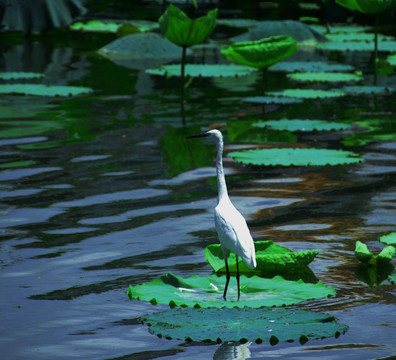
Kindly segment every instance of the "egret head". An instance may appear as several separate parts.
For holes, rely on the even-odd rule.
[[[214,129],[203,133],[186,137],[187,139],[203,137],[209,137],[214,138],[216,142],[219,142],[223,140],[222,134],[219,130],[215,129]]]

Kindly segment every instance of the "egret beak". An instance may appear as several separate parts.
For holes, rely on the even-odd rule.
[[[189,136],[186,137],[186,139],[198,138],[205,137],[209,136],[211,134],[207,133],[203,133],[201,134]]]

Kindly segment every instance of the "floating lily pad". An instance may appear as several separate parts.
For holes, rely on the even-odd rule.
[[[355,255],[358,260],[365,264],[370,265],[380,265],[389,263],[392,259],[395,253],[395,248],[392,246],[388,246],[383,249],[378,255],[374,255],[373,253],[369,251],[367,245],[359,241],[357,241],[355,245]]]
[[[346,73],[319,72],[305,72],[299,73],[288,74],[287,77],[293,80],[304,82],[350,82],[361,81],[362,77],[361,75]]]
[[[322,61],[283,61],[269,67],[269,70],[273,71],[277,71],[290,73],[297,72],[324,72],[322,71],[331,72],[344,72],[353,71],[354,67],[350,65],[333,63],[329,63]]]
[[[288,97],[302,99],[312,99],[331,98],[344,96],[345,92],[338,90],[330,90],[308,89],[286,89],[282,91],[278,91],[268,92],[268,95]]]
[[[299,131],[303,132],[316,131],[340,131],[345,130],[350,128],[350,125],[341,123],[321,120],[313,120],[291,119],[281,119],[279,120],[274,120],[260,121],[252,124],[253,127],[264,128],[268,127],[277,130],[284,130],[294,132]]]
[[[299,341],[302,345],[311,339],[320,339],[330,337],[337,337],[346,332],[349,327],[338,323],[335,317],[329,314],[297,309],[273,308],[252,309],[246,308],[217,309],[213,308],[207,309],[177,308],[179,309],[170,310],[148,314],[141,317],[141,321],[149,325],[150,332],[164,338],[184,340],[188,342],[214,341],[218,342],[237,341],[244,343],[252,340],[257,343],[268,342],[272,345],[286,341]]]
[[[256,96],[252,97],[246,97],[241,100],[244,102],[254,104],[280,104],[284,105],[291,104],[297,104],[302,103],[302,99],[295,98],[291,97],[281,96]]]
[[[355,153],[347,151],[327,149],[305,148],[280,148],[262,149],[258,148],[255,149],[239,151],[228,153],[228,156],[233,158],[237,161],[246,164],[264,166],[310,166],[341,165],[359,163],[363,161],[359,155]]]
[[[2,72],[4,73],[0,73],[0,79],[4,80],[8,80],[27,79],[36,79],[44,77],[44,74],[39,73],[27,72]]]
[[[299,272],[301,270],[305,270],[309,263],[313,261],[316,256],[319,252],[316,250],[309,250],[296,253],[285,247],[275,244],[270,240],[266,241],[255,241],[255,248],[257,265],[255,269],[248,268],[243,261],[239,258],[239,270],[241,274],[266,274],[281,275]],[[205,257],[213,269],[217,273],[226,273],[223,253],[220,244],[212,244],[205,248]],[[235,254],[231,253],[228,259],[229,272],[236,273],[236,259]]]
[[[185,69],[185,75],[192,77],[239,77],[247,75],[251,73],[256,70],[246,66],[240,65],[207,64],[203,65],[199,64],[186,64]],[[181,69],[180,65],[163,65],[156,68],[151,69],[147,69],[146,72],[152,75],[157,75],[170,77],[173,76],[181,76]]]
[[[24,95],[47,96],[73,96],[87,94],[92,92],[91,88],[84,87],[70,86],[64,86],[36,84],[0,84],[0,94],[19,94]]]
[[[152,30],[158,28],[159,26],[157,22],[146,21],[136,20],[120,21],[104,20],[91,20],[87,22],[76,22],[69,27],[70,29],[75,31],[94,32],[107,32],[116,33],[122,26],[127,25],[131,25],[135,27],[139,31],[143,32]]]
[[[237,295],[236,282],[230,281],[228,294],[230,299],[235,298],[235,300],[224,301],[223,294],[226,279],[224,275],[220,277],[214,274],[207,277],[200,277],[195,275],[188,278],[184,279],[169,272],[168,275],[162,277],[141,285],[129,286],[127,293],[130,299],[149,301],[153,304],[167,304],[171,307],[179,306],[184,307],[199,307],[204,308],[213,307],[220,308],[224,307],[231,308],[235,307],[242,308],[246,306],[253,308],[257,308],[265,306],[279,306],[298,303],[305,300],[327,297],[335,294],[335,290],[331,287],[327,287],[322,283],[311,284],[305,283],[301,280],[297,281],[292,281],[286,280],[279,276],[269,279],[262,278],[257,276],[247,277],[243,275],[240,278],[241,288],[240,286],[241,298],[237,302]]]
[[[390,245],[396,246],[396,233],[391,233],[387,235],[385,235],[380,237],[380,242],[385,244]]]
[[[325,42],[317,44],[317,48],[322,50],[337,51],[373,51],[374,47],[374,42],[352,41],[328,41],[330,42]],[[378,51],[389,52],[396,52],[396,41],[378,41]]]
[[[341,90],[348,94],[355,95],[366,95],[383,94],[387,94],[391,93],[395,91],[396,90],[390,87],[380,86],[343,86]]]
[[[255,41],[251,41],[235,43],[228,47],[221,50],[222,55],[229,60],[245,65],[260,69],[266,68],[276,63],[293,54],[297,49],[296,42],[292,37],[283,35],[279,36],[276,36],[265,38]]]

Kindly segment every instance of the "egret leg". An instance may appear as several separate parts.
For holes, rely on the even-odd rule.
[[[226,295],[228,287],[228,286],[230,279],[230,274],[227,261],[227,258],[225,258],[226,272],[226,283],[224,292],[223,297],[225,301],[226,299]]]
[[[239,268],[239,264],[238,266],[239,260],[237,254],[236,256],[236,264],[237,272],[236,276],[238,292],[238,302],[240,298],[240,283]]]

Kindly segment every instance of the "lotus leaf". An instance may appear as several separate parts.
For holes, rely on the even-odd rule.
[[[386,94],[391,93],[395,91],[393,88],[381,86],[345,86],[340,90],[346,92],[347,94],[356,95],[365,95],[382,94]]]
[[[374,42],[375,38],[375,34],[373,33],[348,32],[350,33],[341,33],[327,34],[326,36],[330,41],[335,42],[351,41],[355,41]],[[388,36],[380,34],[378,34],[378,41],[387,41],[394,40],[396,39],[392,36]]]
[[[255,70],[250,68],[246,66],[238,65],[207,64],[202,65],[200,64],[187,64],[185,67],[185,75],[192,77],[236,77],[245,76],[250,74]],[[180,65],[164,65],[151,69],[147,69],[146,72],[152,75],[157,75],[170,77],[173,76],[181,76],[181,70]]]
[[[385,235],[380,237],[380,242],[384,243],[384,244],[396,246],[396,233],[391,233],[387,235]]]
[[[83,22],[77,22],[71,25],[69,29],[77,31],[96,32],[107,32],[116,33],[121,27],[126,25],[130,25],[134,27],[139,31],[143,32],[152,30],[159,27],[158,22],[144,21],[139,20],[117,21],[118,22],[113,21],[91,20],[85,23]]]
[[[161,31],[168,40],[177,45],[183,47],[189,47],[203,42],[212,32],[216,24],[217,13],[217,9],[209,11],[206,15],[193,20],[188,17],[182,10],[171,4],[165,12],[159,19],[159,23]]]
[[[350,65],[333,63],[329,63],[322,61],[282,61],[270,67],[269,70],[274,71],[286,72],[290,73],[298,71],[301,72],[320,72],[324,71],[329,72],[343,72],[351,71],[355,68]]]
[[[221,54],[229,60],[232,61],[255,68],[262,69],[266,68],[276,63],[293,54],[297,49],[296,42],[289,36],[285,36],[275,36],[255,41],[242,42],[233,44],[227,48],[221,50]]]
[[[243,102],[255,104],[284,104],[282,105],[291,104],[295,104],[302,103],[302,100],[294,97],[278,96],[255,96],[253,97],[246,97],[242,99]]]
[[[4,80],[21,79],[35,79],[44,77],[44,74],[39,73],[27,72],[3,72],[5,73],[0,73],[0,79]]]
[[[387,57],[387,61],[388,61],[390,65],[395,66],[396,66],[396,54],[391,54]]]
[[[171,307],[179,306],[184,307],[199,307],[204,308],[213,307],[220,308],[224,307],[231,308],[235,307],[242,308],[246,306],[252,308],[279,306],[298,303],[305,300],[327,297],[335,294],[335,290],[331,287],[327,287],[322,283],[311,284],[305,283],[301,280],[297,281],[292,281],[286,280],[279,276],[269,279],[256,276],[248,277],[244,275],[240,276],[241,288],[241,300],[237,301],[237,296],[236,283],[234,287],[231,280],[229,291],[230,297],[236,300],[226,301],[222,299],[225,283],[225,276],[220,277],[214,274],[207,277],[200,277],[196,275],[184,279],[169,272],[167,275],[144,284],[133,286],[129,286],[127,293],[130,299],[149,301],[153,304],[167,304]]]
[[[281,275],[295,273],[301,270],[305,270],[309,263],[313,261],[316,256],[319,252],[316,250],[309,250],[296,253],[289,249],[273,243],[273,241],[270,240],[266,241],[256,241],[255,244],[256,257],[257,265],[255,269],[249,269],[241,259],[239,259],[239,270],[241,274],[264,274]],[[213,244],[205,248],[205,257],[215,272],[220,273],[226,273],[225,265],[223,253],[220,244]],[[236,273],[236,259],[235,254],[231,253],[229,256],[228,261],[229,271],[232,273]]]
[[[252,124],[253,127],[264,128],[271,128],[275,130],[284,130],[294,132],[299,131],[303,132],[312,131],[339,131],[349,129],[351,125],[336,122],[332,122],[321,120],[284,119],[274,120],[260,121]]]
[[[381,265],[389,263],[392,259],[395,253],[395,248],[392,246],[385,247],[378,255],[374,255],[373,253],[369,251],[367,245],[359,241],[357,241],[355,245],[355,255],[358,260],[365,264],[370,265]]]
[[[361,81],[363,76],[357,74],[341,73],[319,72],[304,72],[302,73],[298,73],[288,74],[287,77],[293,80],[305,82],[346,82]]]
[[[258,149],[245,150],[228,153],[228,156],[233,158],[237,161],[246,164],[264,166],[309,166],[342,165],[362,162],[362,158],[357,154],[347,151],[327,149],[305,148],[277,148],[265,149],[256,148]]]
[[[345,92],[338,90],[329,90],[309,89],[286,89],[282,91],[277,91],[269,92],[268,95],[288,97],[302,99],[311,99],[330,98],[345,96]]]
[[[351,10],[355,10],[359,11],[363,13],[378,13],[384,11],[392,6],[396,5],[396,0],[336,0],[336,3]]]
[[[229,341],[238,341],[242,343],[253,341],[257,343],[268,342],[273,346],[280,341],[299,341],[302,345],[311,339],[320,339],[330,337],[337,337],[346,332],[349,327],[338,323],[336,318],[329,314],[299,309],[271,308],[252,309],[246,308],[217,309],[213,308],[205,309],[180,308],[148,314],[141,317],[141,321],[149,325],[150,332],[164,338],[199,342],[206,341],[224,342]]]
[[[20,94],[24,95],[47,96],[73,96],[91,93],[92,89],[86,87],[68,86],[58,86],[52,85],[52,86],[40,84],[0,84],[0,94]]]
[[[374,43],[359,41],[328,41],[330,42],[325,42],[317,44],[317,48],[322,50],[337,51],[373,51]],[[396,41],[378,41],[378,51],[389,52],[396,52]]]

